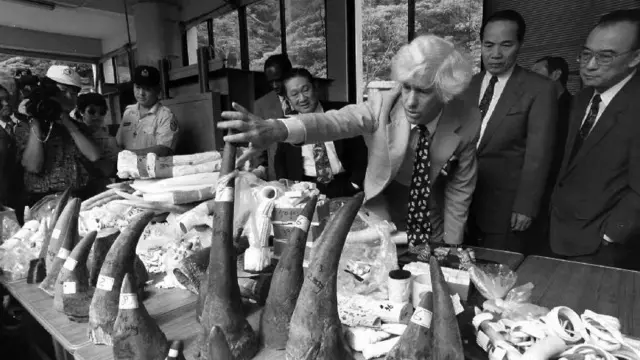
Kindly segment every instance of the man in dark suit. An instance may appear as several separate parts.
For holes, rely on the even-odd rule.
[[[292,65],[286,54],[278,54],[270,56],[265,62],[264,67],[264,72],[267,80],[272,90],[267,94],[256,100],[254,104],[254,113],[261,118],[266,119],[282,118],[293,113],[293,109],[287,99],[284,88],[283,81],[284,76],[292,70]],[[261,171],[267,173],[263,176],[270,180],[276,180],[274,161],[276,147],[275,145],[266,150],[263,155],[253,161],[253,167],[257,168],[261,167]]]
[[[300,181],[307,181],[315,183],[321,192],[331,198],[347,196],[353,196],[362,189],[367,167],[367,148],[361,135],[351,138],[301,146],[301,147],[286,143],[279,143],[276,151],[274,165],[277,179],[281,178]],[[287,99],[295,111],[300,114],[313,113],[322,113],[327,110],[332,110],[319,102],[317,89],[312,76],[305,68],[295,68],[285,76],[283,82]],[[323,165],[327,169],[321,169]]]
[[[570,119],[569,136],[562,165],[551,203],[550,241],[553,252],[559,255],[603,265],[638,268],[638,256],[640,228],[640,123],[639,119],[640,109],[640,77],[637,73],[637,68],[640,63],[640,10],[623,10],[604,15],[589,35],[578,57],[581,77],[586,88],[575,97]]]
[[[22,209],[17,208],[20,192],[20,169],[16,160],[16,152],[15,129],[17,122],[13,116],[13,110],[12,108],[13,100],[11,95],[7,89],[0,85],[0,206],[7,206],[12,208],[16,211],[16,215],[21,218]]]
[[[472,242],[478,239],[487,247],[517,251],[525,251],[525,233],[538,213],[543,195],[552,158],[552,146],[554,139],[557,114],[557,99],[554,85],[550,80],[516,65],[517,56],[525,34],[525,22],[521,15],[511,9],[494,13],[489,17],[481,29],[482,43],[482,59],[486,70],[474,76],[467,93],[479,104],[482,120],[477,152],[479,164],[478,181],[471,208],[470,233]]]

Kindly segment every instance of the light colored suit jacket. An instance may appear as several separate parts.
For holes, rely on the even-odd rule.
[[[254,106],[253,113],[262,119],[276,119],[283,118],[284,114],[282,109],[282,105],[278,96],[275,92],[272,91],[255,101]],[[267,167],[267,176],[268,180],[277,180],[275,172],[274,162],[277,145],[273,145],[266,150],[266,159],[263,158],[256,161],[252,166],[263,165]]]
[[[346,106],[340,110],[329,111],[322,114],[304,114],[283,120],[291,132],[288,141],[302,140],[307,143],[337,140],[362,135],[368,146],[368,164],[364,184],[364,189],[367,201],[377,197],[395,179],[407,151],[411,129],[411,124],[406,120],[401,98],[400,89],[397,88],[384,94],[375,94],[366,103]],[[476,104],[456,98],[445,106],[430,144],[430,153],[431,161],[430,178],[432,189],[432,198],[443,198],[442,206],[432,213],[432,225],[442,227],[439,232],[444,233],[443,240],[451,244],[460,244],[463,240],[464,229],[472,196],[476,182],[477,164],[475,154],[475,145],[479,136],[480,115]],[[444,176],[442,169],[448,169],[448,175]]]

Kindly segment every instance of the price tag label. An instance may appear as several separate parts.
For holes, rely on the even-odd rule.
[[[56,239],[58,239],[61,234],[61,230],[57,228],[55,228],[52,233],[51,238],[55,240]]]
[[[75,294],[76,292],[76,282],[63,282],[63,294]]]
[[[136,309],[138,308],[138,304],[137,295],[132,293],[122,293],[120,294],[119,303],[119,309]]]
[[[416,308],[411,318],[411,322],[426,328],[430,328],[430,326],[432,319],[432,312],[424,308],[420,307],[416,307]]]
[[[225,187],[217,191],[215,200],[221,202],[229,202],[233,201],[234,193],[234,188],[229,187]]]
[[[70,251],[62,247],[61,247],[58,252],[57,257],[64,260],[65,259],[67,259],[70,253]]]
[[[490,341],[489,337],[482,331],[478,331],[477,338],[477,344],[486,352],[488,349]]]
[[[102,275],[99,275],[97,282],[97,288],[105,291],[111,291],[113,288],[114,283],[114,279],[111,277],[106,276]]]
[[[72,271],[74,270],[76,265],[77,265],[77,261],[75,259],[71,258],[67,258],[63,266],[66,269],[70,271]]]
[[[454,310],[456,316],[463,312],[464,312],[464,307],[462,306],[460,298],[458,294],[455,294],[451,296],[452,301]]]
[[[310,221],[305,216],[301,215],[299,215],[293,226],[304,231],[308,231],[310,225]]]

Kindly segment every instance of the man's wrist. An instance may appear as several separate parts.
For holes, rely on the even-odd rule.
[[[287,126],[286,126],[284,122],[278,119],[271,119],[268,121],[272,121],[274,125],[273,127],[274,129],[274,139],[277,143],[286,141],[289,135],[289,131]]]
[[[281,141],[293,144],[303,144],[306,140],[306,130],[305,126],[302,122],[298,117],[294,116],[289,118],[283,119],[278,119],[277,121],[283,124],[287,131],[286,130],[287,137]]]

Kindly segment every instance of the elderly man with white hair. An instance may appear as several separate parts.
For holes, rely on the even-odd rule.
[[[285,119],[261,120],[234,103],[236,111],[221,114],[226,121],[219,124],[219,128],[233,130],[234,134],[225,136],[225,142],[249,142],[258,150],[274,142],[286,142],[296,144],[322,142],[363,135],[368,146],[369,163],[364,184],[367,208],[396,223],[401,229],[405,223],[410,249],[418,253],[430,242],[443,242],[456,245],[462,243],[465,225],[477,174],[475,147],[479,135],[480,116],[477,104],[459,97],[467,87],[472,76],[471,63],[449,42],[433,35],[424,35],[402,47],[393,59],[392,73],[399,86],[391,91],[371,96],[367,102],[324,113],[303,114]]]

